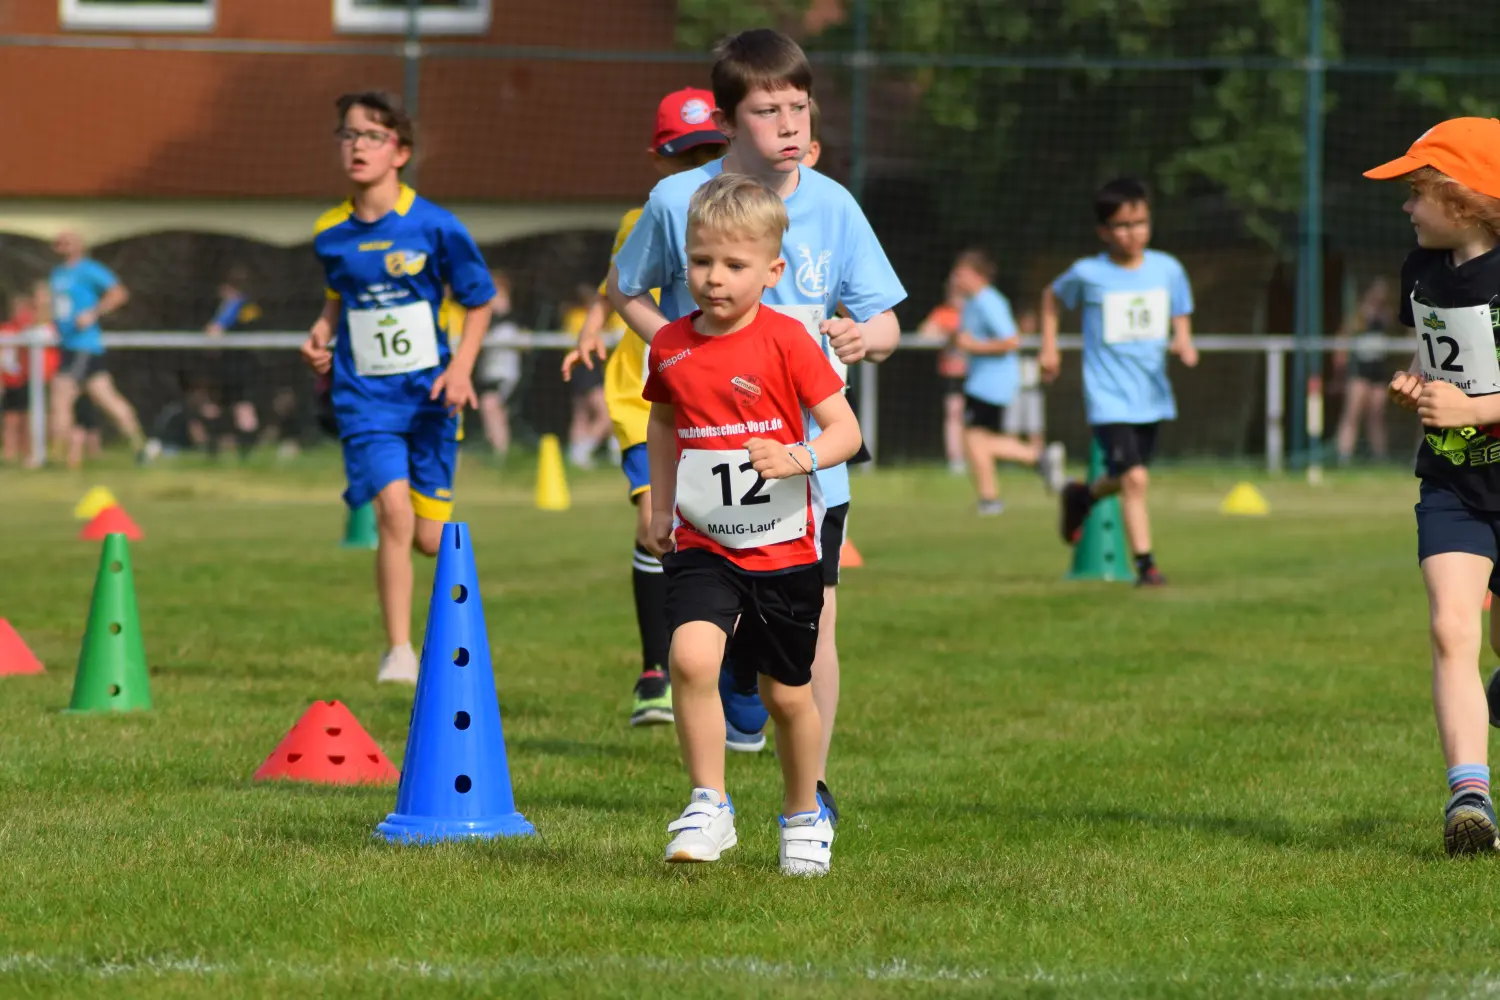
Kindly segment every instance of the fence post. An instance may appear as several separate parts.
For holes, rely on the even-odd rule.
[[[408,115],[415,121],[419,119],[420,81],[422,50],[419,19],[422,0],[406,0],[406,29],[403,50],[403,104]],[[418,183],[418,159],[413,156],[403,171],[404,181],[415,188]]]
[[[31,466],[39,468],[45,464],[47,451],[47,419],[46,414],[48,401],[46,395],[45,348],[39,328],[31,331],[32,339],[28,347],[29,413],[29,425],[31,444]]]
[[[1277,475],[1282,471],[1285,451],[1284,428],[1285,386],[1285,353],[1282,348],[1273,346],[1267,349],[1266,358],[1265,411],[1265,441],[1267,472]]]
[[[1324,0],[1307,0],[1308,31],[1306,59],[1303,188],[1303,201],[1300,217],[1299,267],[1297,276],[1296,331],[1298,342],[1294,357],[1293,442],[1294,456],[1300,462],[1314,462],[1320,460],[1312,452],[1320,448],[1321,442],[1308,437],[1307,407],[1310,376],[1321,376],[1321,352],[1316,345],[1322,326],[1322,223],[1323,111],[1326,66],[1323,50]]]
[[[862,202],[866,175],[866,152],[865,148],[867,119],[869,66],[872,60],[869,50],[869,0],[854,0],[852,14],[854,42],[854,50],[851,54],[851,101],[849,190],[857,201]]]
[[[859,365],[859,408],[858,419],[865,447],[870,455],[870,461],[855,467],[863,473],[873,472],[878,462],[878,397],[879,365],[869,362]]]

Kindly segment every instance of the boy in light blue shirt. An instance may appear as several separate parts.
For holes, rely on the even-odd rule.
[[[1184,268],[1172,255],[1148,249],[1151,232],[1150,195],[1143,183],[1131,178],[1120,178],[1103,185],[1095,195],[1097,230],[1106,252],[1078,260],[1042,293],[1042,342],[1039,362],[1045,378],[1054,380],[1061,366],[1057,347],[1058,305],[1082,311],[1084,392],[1088,423],[1105,456],[1106,474],[1090,484],[1071,483],[1063,490],[1061,524],[1064,541],[1076,543],[1093,502],[1116,493],[1121,496],[1122,519],[1134,554],[1140,587],[1166,583],[1153,561],[1146,494],[1159,423],[1176,418],[1176,407],[1167,373],[1167,353],[1175,354],[1190,368],[1199,360],[1191,333],[1192,294]]]
[[[1047,446],[1025,442],[1005,432],[1008,408],[1012,406],[1021,386],[1018,331],[1008,300],[992,285],[995,264],[982,250],[972,249],[959,254],[950,275],[949,286],[966,299],[953,345],[971,358],[964,387],[964,446],[981,516],[994,516],[1003,512],[995,474],[995,462],[1006,461],[1036,468],[1053,490],[1061,487],[1066,452],[1060,442]]]
[[[811,145],[811,67],[800,47],[786,35],[770,29],[753,29],[730,37],[718,46],[711,77],[715,101],[713,124],[730,142],[723,159],[662,179],[653,190],[639,221],[614,259],[608,280],[608,297],[626,323],[648,343],[662,326],[696,309],[687,286],[686,223],[690,196],[721,171],[755,176],[784,199],[790,223],[781,248],[787,264],[785,278],[765,293],[764,303],[800,321],[842,376],[849,364],[888,357],[899,343],[899,327],[892,310],[906,295],[861,209],[846,188],[801,163]],[[818,775],[820,798],[836,812],[824,778],[837,705],[839,669],[835,641],[839,556],[850,495],[846,467],[819,468],[817,475],[828,509],[823,523],[821,556],[825,596],[812,675],[813,694],[823,723],[823,742]],[[761,749],[765,738],[755,731],[738,747],[731,729],[731,749]],[[652,288],[661,288],[660,308],[649,293]],[[834,314],[841,303],[849,316]]]

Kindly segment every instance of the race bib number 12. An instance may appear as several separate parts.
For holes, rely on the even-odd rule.
[[[383,309],[351,309],[348,313],[350,340],[356,371],[361,376],[384,376],[409,373],[435,367],[439,364],[436,327],[431,306],[423,302]]]
[[[1496,356],[1495,332],[1489,304],[1447,309],[1418,304],[1413,297],[1412,310],[1420,343],[1418,352],[1423,373],[1427,379],[1450,382],[1468,395],[1484,395],[1500,392],[1500,363]]]
[[[679,514],[691,526],[728,549],[739,549],[759,547],[803,538],[809,528],[808,481],[802,476],[764,481],[752,468],[746,449],[687,449],[682,452],[677,471],[677,505]]]

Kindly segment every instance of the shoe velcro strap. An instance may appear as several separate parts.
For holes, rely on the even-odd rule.
[[[669,823],[668,832],[675,832],[686,829],[705,829],[718,814],[723,807],[709,804],[696,802],[689,805],[678,819]]]
[[[825,867],[829,865],[831,860],[831,849],[827,842],[806,840],[784,840],[782,846],[782,854],[789,860],[812,862]]]

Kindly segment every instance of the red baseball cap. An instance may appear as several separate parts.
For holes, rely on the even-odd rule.
[[[656,129],[652,145],[656,152],[665,157],[675,156],[692,147],[710,143],[726,144],[728,140],[713,124],[714,97],[710,91],[696,88],[686,88],[667,95],[659,104]]]
[[[1480,117],[1461,117],[1444,121],[1428,130],[1411,146],[1405,155],[1364,172],[1364,176],[1379,180],[1402,177],[1424,166],[1433,168],[1474,191],[1491,197],[1500,198],[1500,120]]]

